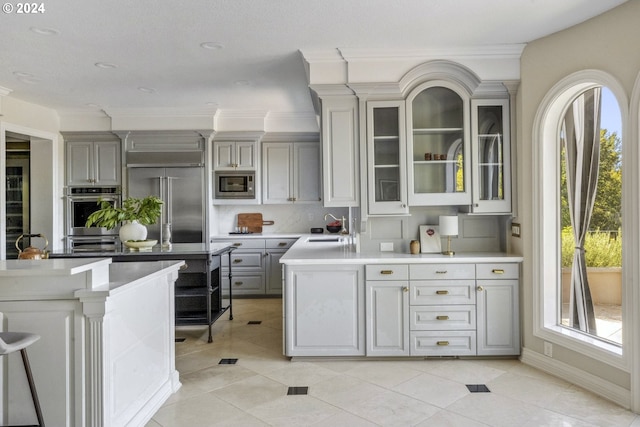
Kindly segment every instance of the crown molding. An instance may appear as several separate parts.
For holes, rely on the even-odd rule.
[[[414,49],[391,49],[369,48],[339,48],[340,53],[346,62],[367,61],[394,61],[400,59],[445,59],[468,58],[482,58],[493,59],[502,58],[519,59],[526,44],[510,44],[508,45],[464,46],[441,47]]]

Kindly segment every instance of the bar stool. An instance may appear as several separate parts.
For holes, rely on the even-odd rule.
[[[32,333],[16,332],[0,332],[0,356],[7,355],[16,351],[20,351],[22,358],[25,371],[29,385],[34,406],[38,422],[38,427],[43,427],[45,426],[31,370],[27,355],[26,348],[27,347],[40,339],[40,336]]]

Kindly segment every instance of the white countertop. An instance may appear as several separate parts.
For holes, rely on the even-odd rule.
[[[4,260],[0,261],[0,277],[12,277],[41,276],[44,274],[54,276],[62,276],[73,275],[112,263],[110,258],[85,258],[83,259],[55,259],[33,260]]]
[[[280,262],[289,265],[334,264],[400,264],[423,263],[479,263],[502,262],[521,262],[524,257],[516,255],[503,253],[476,252],[458,253],[452,256],[437,254],[420,254],[414,255],[407,253],[383,252],[357,253],[352,245],[345,245],[341,242],[308,242],[309,239],[329,239],[339,237],[339,235],[310,235],[304,235],[281,257]]]
[[[271,238],[275,239],[280,238],[300,238],[304,233],[241,233],[239,234],[227,234],[215,235],[211,237],[212,240],[219,241],[223,240],[250,239],[262,239]],[[325,237],[330,235],[324,234]],[[323,236],[322,233],[318,235]]]

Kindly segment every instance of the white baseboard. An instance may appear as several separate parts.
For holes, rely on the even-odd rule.
[[[565,363],[536,352],[524,348],[520,359],[523,363],[560,378],[585,389],[613,402],[629,410],[631,406],[630,390],[624,388],[610,382],[605,379],[579,369]]]

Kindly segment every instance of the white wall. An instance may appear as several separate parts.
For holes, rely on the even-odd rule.
[[[511,241],[514,252],[524,255],[523,272],[523,336],[525,350],[538,354],[543,354],[543,341],[534,336],[533,311],[534,286],[539,285],[533,283],[534,255],[533,239],[534,190],[532,163],[533,154],[537,148],[532,138],[534,118],[543,98],[555,84],[567,76],[580,70],[597,69],[610,74],[619,80],[629,100],[640,68],[640,52],[637,48],[637,42],[640,38],[640,1],[630,1],[607,13],[574,27],[528,44],[523,53],[521,61],[521,83],[518,94],[517,121],[517,198],[519,217],[515,221],[521,223],[522,238]],[[576,372],[590,374],[623,389],[629,389],[631,381],[629,373],[555,344],[552,357],[555,361],[576,368]],[[623,144],[637,144],[637,141],[631,141],[623,134]]]

